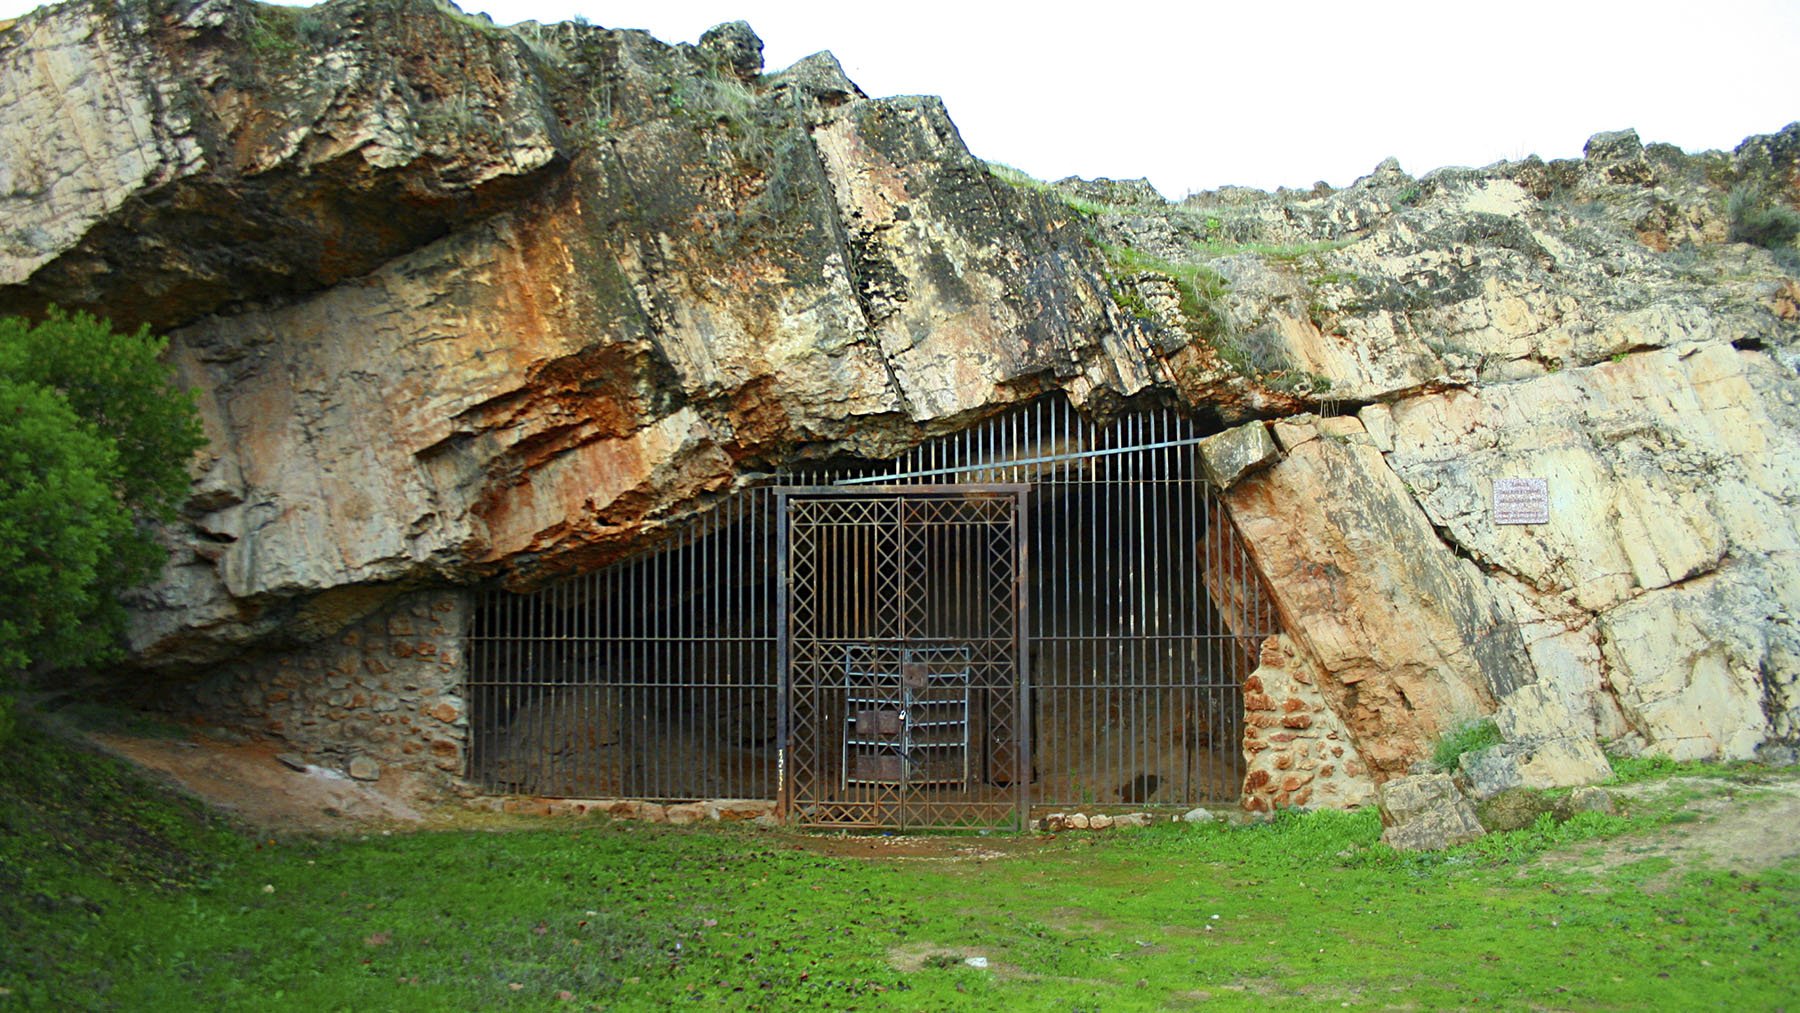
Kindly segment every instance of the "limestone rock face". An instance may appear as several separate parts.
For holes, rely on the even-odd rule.
[[[211,444],[168,575],[139,598],[133,643],[142,661],[170,668],[207,664],[269,639],[316,636],[378,605],[383,587],[503,573],[525,581],[629,552],[663,517],[693,510],[752,472],[807,454],[890,454],[927,435],[1059,386],[1095,405],[1144,393],[1159,375],[1114,326],[1103,273],[1064,204],[1001,184],[966,150],[936,99],[867,100],[825,54],[778,75],[758,76],[754,34],[727,25],[698,47],[669,47],[641,34],[572,25],[502,29],[408,0],[301,11],[240,4],[150,3],[115,17],[80,4],[32,16],[0,37],[13,103],[0,121],[10,151],[50,151],[69,76],[99,90],[130,63],[164,98],[96,92],[90,104],[124,120],[93,127],[112,145],[158,136],[192,157],[136,151],[131,171],[53,191],[14,188],[5,241],[24,252],[0,267],[0,311],[58,302],[170,328],[173,361],[200,394]],[[68,72],[44,71],[41,44],[53,44]]]
[[[336,636],[410,592],[497,578],[521,587],[630,554],[756,474],[835,456],[883,457],[1050,392],[1103,417],[1136,404],[1172,403],[1243,437],[1214,446],[1219,484],[1286,626],[1265,679],[1315,722],[1303,735],[1316,767],[1311,797],[1349,805],[1423,756],[1438,733],[1473,715],[1506,714],[1513,775],[1557,749],[1597,770],[1595,743],[1689,757],[1745,757],[1800,742],[1800,289],[1793,252],[1735,243],[1725,195],[1737,185],[1791,205],[1800,194],[1800,123],[1726,153],[1686,154],[1624,132],[1596,136],[1582,159],[1408,174],[1390,160],[1344,190],[1210,192],[1169,204],[1140,181],[1026,181],[972,157],[937,99],[867,97],[826,53],[769,73],[748,25],[720,25],[691,47],[585,24],[500,26],[424,0],[349,0],[302,10],[234,0],[75,0],[0,26],[0,313],[40,314],[51,302],[166,331],[180,376],[197,390],[209,438],[163,579],[133,599],[135,663],[180,674]],[[1494,524],[1495,479],[1545,478],[1548,524]]]
[[[522,41],[449,18],[428,2],[412,0],[302,10],[215,2],[99,4],[78,0],[31,14],[0,37],[0,149],[7,152],[0,185],[0,312],[34,312],[47,300],[97,310],[126,326],[171,327],[234,303],[300,293],[353,277],[483,216],[537,186],[565,162],[563,133]]]
[[[1520,618],[1537,678],[1586,718],[1580,732],[1612,739],[1623,735],[1676,756],[1748,758],[1765,738],[1795,723],[1791,690],[1797,646],[1791,617],[1800,551],[1800,424],[1792,373],[1762,354],[1711,343],[1645,353],[1515,384],[1424,397],[1393,405],[1394,449],[1386,458],[1449,546],[1481,564],[1499,600]],[[1550,523],[1527,526],[1493,524],[1489,499],[1494,478],[1544,476],[1551,490]]]
[[[1279,452],[1265,425],[1254,421],[1208,438],[1200,446],[1202,463],[1209,481],[1217,488],[1228,488],[1245,475],[1276,460]]]
[[[1612,776],[1611,766],[1598,744],[1590,723],[1570,709],[1568,696],[1547,684],[1531,684],[1519,687],[1500,703],[1495,720],[1504,742],[1460,757],[1461,773],[1473,798],[1480,800],[1514,787],[1538,789],[1592,784]]]
[[[1535,158],[1478,169],[1442,169],[1415,180],[1391,160],[1346,189],[1268,194],[1241,188],[1195,194],[1173,208],[1122,201],[1098,219],[1107,242],[1139,249],[1212,279],[1191,292],[1213,350],[1301,402],[1389,400],[1426,388],[1513,381],[1637,350],[1701,341],[1778,346],[1791,365],[1793,334],[1770,309],[1781,299],[1783,269],[1767,251],[1725,241],[1729,233],[1719,183],[1724,178],[1794,198],[1792,152],[1800,143],[1800,123],[1775,136],[1747,140],[1735,154],[1686,155],[1666,145],[1643,146],[1631,131],[1597,137],[1584,159],[1546,163]],[[1129,277],[1145,304],[1153,293]]]
[[[1363,758],[1378,775],[1396,776],[1428,751],[1430,741],[1463,716],[1492,711],[1495,700],[1526,680],[1529,665],[1525,645],[1505,606],[1490,593],[1478,567],[1447,550],[1403,483],[1354,417],[1306,417],[1278,422],[1274,432],[1287,454],[1278,465],[1249,476],[1223,496],[1272,590],[1285,627],[1322,670],[1320,691],[1359,742]]]
[[[1287,457],[1225,494],[1293,630],[1326,668],[1325,692],[1354,730],[1383,744],[1363,751],[1375,770],[1396,772],[1421,755],[1448,715],[1499,712],[1508,744],[1482,760],[1484,794],[1517,784],[1543,788],[1600,779],[1608,769],[1597,741],[1684,757],[1752,758],[1765,742],[1787,740],[1795,723],[1796,480],[1800,472],[1800,430],[1792,373],[1766,355],[1721,344],[1690,344],[1507,384],[1421,395],[1363,409],[1362,421],[1289,419],[1274,426]],[[1507,477],[1545,477],[1550,491],[1549,524],[1498,525],[1490,505],[1494,480]]]

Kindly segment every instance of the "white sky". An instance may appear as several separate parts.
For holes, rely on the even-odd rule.
[[[1348,2],[1018,3],[727,0],[460,0],[469,12],[485,11],[501,23],[586,17],[596,26],[645,29],[666,42],[691,42],[714,23],[746,19],[764,40],[767,68],[777,70],[814,51],[829,48],[869,95],[940,94],[972,151],[1042,177],[1147,176],[1168,197],[1227,184],[1304,187],[1319,179],[1344,186],[1392,154],[1415,176],[1442,165],[1483,165],[1502,158],[1578,156],[1587,136],[1634,126],[1645,141],[1666,141],[1691,151],[1733,147],[1748,134],[1774,132],[1800,116],[1800,3],[1790,0],[1594,3],[1583,0]],[[0,18],[28,9],[28,1],[0,0]]]

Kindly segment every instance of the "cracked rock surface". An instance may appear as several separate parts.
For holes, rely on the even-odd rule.
[[[1205,192],[1171,204],[1141,183],[1023,180],[972,157],[938,99],[867,97],[825,53],[767,73],[748,25],[722,25],[691,47],[597,25],[498,26],[423,0],[345,0],[301,11],[236,0],[76,0],[0,26],[0,313],[39,313],[51,302],[166,331],[180,375],[198,391],[209,440],[164,578],[134,601],[136,662],[178,674],[333,634],[406,589],[501,579],[519,587],[621,557],[760,472],[841,455],[884,456],[1048,393],[1104,417],[1136,404],[1174,404],[1224,427],[1269,422],[1224,498],[1259,562],[1288,633],[1279,653],[1368,781],[1333,786],[1333,798],[1358,800],[1414,762],[1455,721],[1552,693],[1557,735],[1691,757],[1749,757],[1799,737],[1800,293],[1794,253],[1734,242],[1727,193],[1800,204],[1800,123],[1722,153],[1687,154],[1624,132],[1595,136],[1584,158],[1408,174],[1390,160],[1344,190]],[[1496,526],[1488,497],[1497,477],[1547,478],[1550,523]]]

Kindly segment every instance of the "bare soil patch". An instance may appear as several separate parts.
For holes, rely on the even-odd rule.
[[[383,772],[380,782],[358,782],[337,771],[310,765],[298,771],[277,760],[278,746],[267,742],[232,743],[197,735],[186,739],[144,738],[111,733],[88,733],[87,738],[103,749],[118,756],[262,830],[277,832],[344,833],[376,826],[413,826],[423,821],[420,786],[404,772]]]
[[[1634,834],[1546,854],[1539,861],[1609,869],[1650,858],[1668,857],[1675,869],[1709,867],[1749,874],[1800,857],[1800,835],[1793,832],[1800,824],[1800,779],[1788,774],[1750,779],[1680,778],[1612,789],[1628,808],[1634,800],[1649,800],[1673,792],[1697,789],[1707,793],[1682,805],[1695,818],[1666,825],[1649,834]]]

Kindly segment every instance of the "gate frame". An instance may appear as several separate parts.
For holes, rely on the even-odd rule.
[[[789,572],[790,568],[790,502],[794,499],[900,499],[958,494],[1006,496],[1011,499],[1014,616],[1013,623],[1013,707],[1017,717],[1014,750],[1016,768],[1014,772],[1016,829],[1022,831],[1030,828],[1032,767],[1030,695],[1028,561],[1029,546],[1024,523],[1026,498],[1033,488],[1030,483],[948,483],[940,484],[882,484],[785,486],[774,489],[776,541],[775,545],[777,698],[776,817],[785,822],[793,821],[793,774],[788,763],[791,743],[792,675]],[[914,829],[871,824],[865,829]]]

